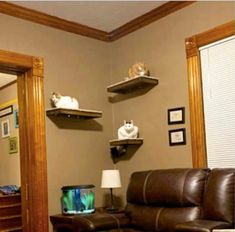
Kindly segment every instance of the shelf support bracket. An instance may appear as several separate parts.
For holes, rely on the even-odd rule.
[[[121,145],[123,146],[118,146],[112,147],[110,148],[111,152],[112,158],[115,158],[113,159],[123,156],[127,151],[127,145]]]

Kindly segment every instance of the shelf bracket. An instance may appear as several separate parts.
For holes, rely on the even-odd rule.
[[[112,158],[115,158],[113,159],[123,156],[127,151],[127,145],[123,145],[119,146],[115,146],[110,148],[111,152]]]

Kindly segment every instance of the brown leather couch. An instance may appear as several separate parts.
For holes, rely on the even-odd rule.
[[[176,231],[185,231],[210,232],[214,229],[230,228],[234,228],[235,198],[235,169],[167,169],[165,170],[155,170],[136,172],[132,174],[127,191],[127,204],[123,213],[113,214],[103,213],[74,217],[73,221],[74,225],[74,231],[110,231],[114,232],[118,231],[129,232],[146,231],[150,232],[155,231],[167,232]]]

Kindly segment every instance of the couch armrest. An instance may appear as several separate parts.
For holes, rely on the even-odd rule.
[[[80,231],[78,232],[87,231],[102,231],[114,229],[118,229],[124,227],[128,227],[130,220],[125,214],[126,213],[119,213],[111,214],[103,212],[95,212],[97,213],[76,217],[74,217],[73,222],[74,228],[76,228],[75,231]]]
[[[233,226],[229,223],[220,221],[204,220],[193,220],[195,221],[184,222],[186,223],[177,224],[175,228],[175,231],[182,232],[210,232],[214,229],[222,229],[233,228]]]

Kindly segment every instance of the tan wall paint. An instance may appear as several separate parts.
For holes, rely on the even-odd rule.
[[[17,153],[9,154],[9,140],[8,142],[9,137],[3,138],[2,139],[2,134],[0,134],[0,185],[15,185],[20,186],[20,168],[19,153]],[[0,109],[2,105],[4,109],[4,107],[8,106],[5,104],[11,101],[12,101],[13,109],[18,109],[18,103],[11,100],[16,100],[17,96],[17,85],[13,84],[1,90],[0,91]],[[0,126],[3,121],[8,120],[9,120],[10,130],[10,136],[19,138],[19,132],[18,128],[15,128],[14,123],[14,116],[15,115],[11,114],[0,118]],[[1,129],[1,133],[2,133],[2,127]],[[18,146],[18,150],[19,152],[19,148]]]
[[[197,2],[160,20],[153,23],[113,43],[112,50],[112,83],[120,81],[127,75],[128,68],[134,63],[138,61],[144,61],[150,69],[151,74],[159,79],[159,85],[153,88],[148,92],[142,95],[112,103],[114,119],[113,118],[114,130],[113,138],[117,138],[116,131],[122,124],[124,119],[133,119],[135,124],[139,127],[139,136],[144,138],[144,143],[132,156],[131,152],[119,162],[117,164],[122,176],[123,189],[115,191],[121,195],[125,196],[126,187],[128,183],[128,178],[133,171],[140,170],[162,168],[187,167],[192,167],[190,132],[187,71],[184,40],[188,37],[210,29],[221,24],[225,23],[234,19],[235,6],[234,2]],[[167,109],[184,106],[186,110],[186,120],[185,124],[177,125],[168,125],[167,120]],[[175,146],[169,146],[168,139],[168,129],[186,128],[187,139],[187,145]]]
[[[144,143],[133,156],[125,156],[126,160],[118,162],[116,166],[121,170],[123,188],[114,192],[124,198],[129,175],[132,171],[155,168],[192,167],[191,153],[187,83],[187,77],[184,39],[189,36],[204,31],[231,20],[234,16],[234,2],[197,2],[115,42],[110,44],[75,35],[0,14],[0,26],[1,30],[0,49],[13,51],[21,53],[43,57],[45,62],[45,94],[46,108],[50,108],[48,100],[52,91],[57,91],[62,94],[71,95],[79,99],[81,108],[103,110],[103,118],[92,121],[60,121],[57,125],[46,116],[46,130],[48,169],[49,214],[60,213],[60,187],[66,185],[94,183],[96,187],[96,206],[102,205],[102,193],[108,191],[103,191],[99,188],[101,169],[113,167],[109,152],[108,140],[116,137],[117,128],[121,125],[124,119],[133,119],[140,129],[140,136],[144,138]],[[160,81],[159,85],[142,95],[110,104],[106,90],[106,86],[121,80],[126,74],[129,67],[135,62],[140,60],[146,62],[153,76],[158,77]],[[167,126],[167,109],[175,106],[186,106],[186,122],[183,126],[187,131],[187,146],[168,147],[168,130],[181,127],[181,126]]]
[[[45,100],[46,109],[50,108],[49,99],[52,92],[57,91],[64,95],[69,95],[78,98],[81,108],[99,110],[103,111],[103,117],[95,120],[61,120],[56,124],[46,116],[46,136],[47,148],[48,180],[49,214],[55,214],[60,212],[60,200],[61,192],[60,188],[65,185],[95,184],[96,188],[96,205],[101,206],[103,199],[102,191],[100,187],[101,170],[114,167],[110,158],[108,142],[112,133],[112,127],[111,106],[107,100],[106,87],[110,81],[110,44],[72,34],[4,15],[0,14],[0,26],[1,30],[0,43],[0,49],[12,51],[25,54],[39,56],[44,58],[45,68],[44,72]]]

